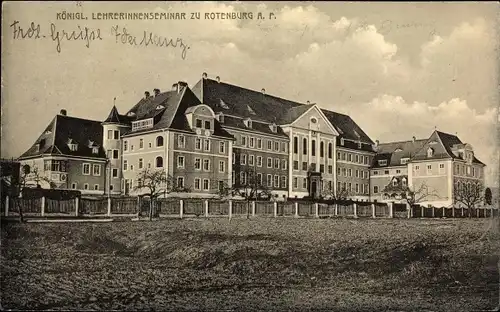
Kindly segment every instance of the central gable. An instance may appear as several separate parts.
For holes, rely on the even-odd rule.
[[[306,111],[294,120],[290,126],[302,129],[311,130],[324,133],[331,135],[338,136],[339,134],[324,115],[320,109],[315,105],[313,105]]]

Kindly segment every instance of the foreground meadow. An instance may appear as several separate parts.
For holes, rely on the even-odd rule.
[[[231,310],[258,311],[262,310],[397,311],[468,311],[493,309],[499,303],[499,235],[488,229],[491,220],[425,220],[255,219],[251,220],[241,219],[188,219],[147,222],[120,222],[93,224],[3,224],[1,246],[1,303],[3,309],[108,310]]]

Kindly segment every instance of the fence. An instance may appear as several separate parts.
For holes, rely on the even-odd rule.
[[[415,206],[408,210],[405,204],[340,201],[336,203],[322,203],[302,201],[287,201],[281,202],[202,199],[188,199],[162,198],[153,202],[153,206],[148,198],[130,197],[90,198],[77,197],[73,199],[59,200],[42,197],[35,199],[6,197],[2,205],[2,216],[18,216],[20,206],[25,216],[105,216],[109,217],[118,216],[132,216],[149,215],[151,207],[153,211],[153,215],[159,217],[175,217],[179,218],[190,217],[272,217],[317,218],[334,217],[357,218],[456,218],[469,217],[480,218],[487,218],[498,215],[498,209],[486,208],[477,208],[469,210],[465,208],[429,207]]]

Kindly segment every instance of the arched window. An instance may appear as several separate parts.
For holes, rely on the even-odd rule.
[[[293,150],[294,154],[298,154],[298,137],[294,137],[293,148]]]
[[[303,138],[303,154],[306,155],[307,155],[307,151],[308,149],[307,144],[308,146],[307,138]]]
[[[164,138],[162,136],[158,136],[156,139],[156,146],[159,147],[163,146],[164,144]]]
[[[159,157],[156,157],[156,167],[158,168],[162,168],[163,166],[163,158],[161,156],[157,156]]]
[[[311,148],[311,154],[312,156],[316,156],[316,140],[313,139],[311,142],[312,147]]]
[[[328,146],[328,158],[331,159],[332,159],[333,155],[333,152],[332,143],[329,143]]]
[[[324,157],[324,143],[322,140],[320,143],[320,157]]]

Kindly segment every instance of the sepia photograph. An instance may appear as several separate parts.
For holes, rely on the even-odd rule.
[[[207,311],[499,311],[500,303],[500,8],[498,2],[387,2],[127,1],[7,1],[2,3],[2,68],[0,178],[0,306],[2,310]]]

